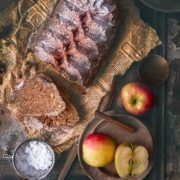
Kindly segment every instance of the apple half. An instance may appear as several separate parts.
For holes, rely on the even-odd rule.
[[[120,145],[119,145],[116,151],[115,156],[115,165],[117,172],[120,177],[137,176],[139,176],[147,169],[148,165],[148,161],[149,155],[147,149],[144,147],[139,145],[139,146],[132,144],[124,143]]]

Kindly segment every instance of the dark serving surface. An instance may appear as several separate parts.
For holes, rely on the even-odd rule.
[[[163,179],[172,180],[179,180],[180,174],[180,156],[178,156],[180,149],[180,97],[179,93],[180,87],[180,13],[176,13],[168,14],[155,11],[147,7],[141,3],[137,0],[135,2],[140,11],[141,18],[147,23],[151,25],[154,29],[155,28],[163,43],[163,44],[152,51],[152,53],[157,53],[163,56],[167,59],[170,66],[170,73],[169,77],[167,81],[164,85],[158,87],[152,86],[152,87],[158,98],[158,101],[155,108],[147,115],[143,117],[140,117],[141,120],[146,122],[151,128],[153,134],[156,141],[157,157],[155,164],[150,174],[146,179],[149,180],[165,180]],[[118,78],[117,89],[119,89],[124,84],[131,81],[138,80],[137,73],[138,63],[135,63],[127,72],[123,77]],[[82,170],[77,159],[76,159],[66,179],[67,180],[84,180],[88,179]],[[110,104],[108,110],[112,109],[117,108],[117,104],[115,100],[117,96],[117,91],[116,94]],[[63,165],[63,160],[66,159],[68,152],[66,152],[62,157],[62,163],[58,162]],[[49,179],[56,179],[51,176]],[[125,113],[124,111],[121,113]]]
[[[139,118],[141,120],[147,123],[151,129],[155,139],[156,143],[157,157],[153,168],[151,172],[146,179],[149,180],[179,180],[180,174],[180,155],[179,157],[180,149],[180,97],[179,93],[180,87],[180,13],[167,14],[165,13],[157,12],[145,6],[137,0],[134,0],[137,6],[140,10],[141,17],[145,22],[149,24],[154,28],[155,28],[163,43],[162,45],[152,51],[152,53],[157,53],[167,58],[168,62],[170,66],[170,73],[169,77],[167,81],[164,85],[160,86],[152,86],[158,100],[155,107],[150,113],[144,116]],[[117,109],[118,106],[116,100],[117,94],[119,89],[126,83],[132,81],[138,80],[137,72],[138,64],[140,63],[135,63],[127,72],[123,77],[117,77],[115,81],[117,86],[110,104],[109,105],[107,110]],[[65,180],[87,180],[89,179],[85,174],[80,166],[77,157]],[[45,180],[57,180],[58,175],[62,168],[65,161],[68,156],[69,151],[62,154],[59,158],[54,169]],[[0,178],[7,180],[19,179],[18,177],[14,178],[5,176],[5,178]],[[119,109],[123,115],[127,113],[119,108]]]

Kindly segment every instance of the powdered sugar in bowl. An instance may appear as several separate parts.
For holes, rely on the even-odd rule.
[[[21,144],[17,147],[14,153],[13,160],[13,164],[18,174],[25,178],[32,180],[37,180],[45,178],[49,173],[52,169],[54,165],[55,161],[55,155],[53,150],[52,149],[45,141],[41,140],[28,140]]]

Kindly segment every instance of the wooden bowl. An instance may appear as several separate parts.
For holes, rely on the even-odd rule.
[[[165,82],[168,77],[169,73],[169,66],[166,60],[161,56],[156,54],[153,54],[148,56],[141,62],[140,62],[138,70],[138,74],[141,80],[149,84],[154,85],[161,85]]]
[[[120,128],[115,125],[100,118],[96,118],[92,120],[84,130],[80,137],[78,147],[78,155],[81,166],[83,168],[87,175],[90,179],[101,180],[105,179],[114,180],[124,179],[129,180],[140,180],[145,178],[148,174],[152,168],[155,156],[154,142],[151,134],[148,128],[139,120],[138,119],[131,116],[125,115],[121,115],[112,111],[110,111],[106,113],[106,114],[115,118],[118,120],[119,119],[123,122],[131,126],[135,127],[136,131],[135,133],[130,133],[125,130]],[[114,164],[114,162],[110,164],[103,168],[95,168],[88,165],[83,161],[82,156],[82,145],[85,138],[88,134],[89,134],[93,132],[99,132],[104,133],[108,135],[114,139],[117,145],[126,142],[142,145],[147,148],[147,149],[149,153],[149,162],[148,166],[146,170],[141,176],[135,177],[120,178],[117,173]]]
[[[169,13],[176,12],[180,12],[180,1],[178,0],[142,0],[140,1],[149,7],[155,10]]]

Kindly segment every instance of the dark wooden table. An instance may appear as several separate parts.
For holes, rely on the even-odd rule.
[[[145,6],[138,1],[140,0],[134,0],[136,5],[140,9],[140,13],[141,17],[145,22],[149,24],[154,28],[155,28],[163,43],[163,44],[152,51],[151,53],[157,53],[167,58],[170,66],[170,73],[169,77],[167,81],[164,85],[158,87],[152,86],[157,98],[156,105],[150,113],[146,115],[139,118],[141,120],[147,123],[150,127],[155,138],[157,154],[155,163],[153,168],[151,172],[146,179],[149,180],[180,180],[180,111],[180,13],[168,14],[157,12]],[[109,105],[107,110],[117,109],[117,105],[116,100],[117,94],[120,89],[125,83],[137,80],[138,82],[137,72],[138,62],[133,64],[123,77],[116,77],[115,81],[117,86],[112,100]],[[87,180],[89,179],[85,174],[81,168],[77,158],[76,158],[65,180]],[[68,155],[69,151],[65,151],[59,158],[54,169],[50,175],[45,180],[57,180],[58,174],[61,170]],[[2,180],[14,180],[11,177],[7,178]],[[122,114],[126,114],[126,112],[119,108]]]
[[[155,28],[163,43],[163,44],[150,53],[157,53],[163,56],[168,60],[170,67],[170,74],[168,79],[164,85],[158,87],[152,86],[153,89],[158,99],[155,108],[148,114],[140,118],[140,120],[147,122],[151,129],[156,143],[157,157],[153,169],[149,175],[146,179],[151,180],[180,180],[180,155],[179,157],[180,150],[180,13],[172,14],[167,14],[155,11],[147,7],[142,4],[137,0],[135,0],[135,3],[140,10],[140,14],[142,19],[149,24],[154,28]],[[116,77],[117,87],[115,92],[114,100],[112,100],[108,108],[109,110],[116,109],[117,105],[115,99],[116,99],[118,90],[122,87],[122,85],[130,81],[139,80],[137,76],[137,71],[138,63],[135,63],[127,72],[123,77]],[[78,161],[76,158],[66,178],[68,180],[84,180],[89,179],[82,170]],[[57,179],[57,172],[60,171],[68,155],[68,150],[60,158],[53,176],[52,175],[45,179],[53,180]],[[123,114],[127,112],[122,111]]]

